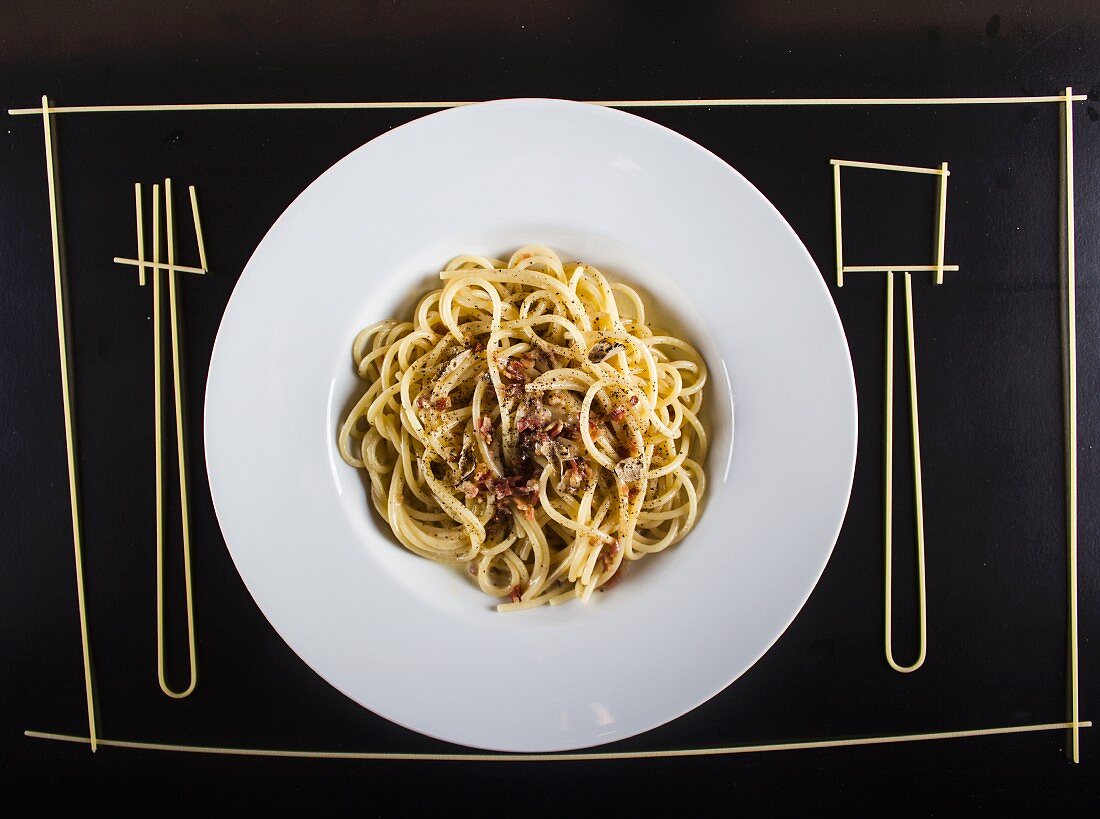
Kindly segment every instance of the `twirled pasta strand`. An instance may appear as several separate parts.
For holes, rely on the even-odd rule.
[[[700,420],[707,369],[696,349],[675,335],[648,326],[644,300],[627,284],[609,282],[593,265],[562,261],[550,248],[527,244],[505,261],[470,254],[454,258],[439,275],[443,285],[421,299],[409,321],[386,320],[365,328],[352,343],[354,366],[367,387],[339,430],[339,449],[346,462],[369,473],[371,502],[405,548],[438,562],[466,565],[484,593],[509,600],[497,608],[513,610],[589,597],[615,579],[625,563],[660,551],[682,539],[695,524],[705,487],[706,430]]]

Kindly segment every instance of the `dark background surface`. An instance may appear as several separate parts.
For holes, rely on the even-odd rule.
[[[678,721],[605,750],[684,748],[1046,723],[1066,720],[1066,581],[1059,289],[1059,105],[636,110],[698,141],[744,173],[786,215],[830,281],[834,255],[830,157],[952,167],[946,257],[963,269],[934,290],[924,274],[914,277],[923,440],[930,646],[926,665],[912,676],[891,672],[882,658],[882,281],[861,276],[833,294],[849,337],[859,394],[861,443],[851,506],[833,557],[803,612],[767,656],[723,693]],[[304,749],[446,752],[458,749],[393,726],[342,697],[299,661],[262,618],[232,566],[211,507],[202,458],[202,387],[221,312],[242,267],[269,226],[307,183],[353,148],[422,111],[66,115],[56,119],[70,288],[88,601],[102,737],[166,742]],[[1091,98],[1075,105],[1080,427],[1081,714],[1088,720],[1097,694],[1097,392],[1098,136],[1100,132],[1100,10],[1091,3],[847,3],[829,7],[765,2],[669,5],[562,3],[229,3],[5,4],[0,17],[0,105],[31,108],[45,92],[58,104],[422,99],[945,96],[1059,94],[1068,84]],[[1082,731],[1082,765],[1067,763],[1063,731],[913,744],[622,763],[493,764],[266,760],[79,747],[27,739],[24,729],[82,734],[86,725],[72,557],[40,119],[5,117],[0,138],[0,625],[3,659],[0,765],[10,786],[41,805],[191,804],[228,809],[337,807],[373,815],[472,804],[493,813],[591,806],[607,812],[711,805],[758,812],[887,807],[933,813],[1016,804],[1083,809],[1100,795],[1093,730]],[[132,183],[168,177],[200,190],[211,275],[183,281],[200,687],[182,703],[164,698],[155,680],[150,295],[110,259],[133,248]],[[847,262],[930,261],[932,187],[929,180],[845,171]],[[898,423],[897,458],[898,655],[905,662],[915,649],[906,425]],[[180,220],[183,261],[195,261],[186,219]],[[898,422],[907,406],[899,379]]]

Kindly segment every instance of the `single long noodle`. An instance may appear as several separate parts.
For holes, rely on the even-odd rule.
[[[644,300],[628,285],[609,282],[593,265],[562,261],[550,248],[527,244],[505,261],[466,254],[453,259],[439,275],[443,285],[422,298],[409,321],[386,320],[363,329],[353,343],[353,361],[367,388],[339,430],[339,447],[345,461],[368,472],[371,500],[398,540],[411,552],[442,563],[463,564],[485,593],[508,600],[497,607],[509,611],[588,597],[618,579],[627,564],[678,542],[694,527],[705,488],[706,431],[699,421],[707,373],[705,363],[690,343],[647,324]]]

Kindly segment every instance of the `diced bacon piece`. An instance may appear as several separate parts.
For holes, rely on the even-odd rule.
[[[484,437],[487,442],[492,440],[494,430],[491,418],[487,416],[482,416],[477,423],[477,432]]]

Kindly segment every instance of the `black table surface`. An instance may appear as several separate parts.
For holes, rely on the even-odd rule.
[[[1059,104],[948,107],[654,108],[635,112],[691,137],[741,170],[788,218],[828,280],[850,344],[859,396],[860,442],[851,506],[830,563],[803,611],[767,655],[729,688],[684,717],[607,750],[694,748],[1052,723],[1067,720],[1067,584],[1061,321]],[[69,274],[88,603],[102,737],[262,748],[445,753],[459,749],[391,725],[345,698],[305,666],[271,629],[233,568],[210,503],[202,454],[202,388],[221,314],[241,269],[270,225],[306,184],[350,150],[423,111],[348,111],[77,115],[56,118],[65,249]],[[1075,113],[1080,429],[1081,715],[1090,719],[1097,690],[1097,428],[1099,208],[1100,9],[1092,3],[959,2],[806,4],[791,2],[673,4],[549,2],[253,4],[214,0],[194,4],[6,2],[0,16],[0,104],[33,107],[45,92],[59,105],[237,101],[470,100],[531,96],[589,99],[988,96],[1088,93]],[[1065,731],[886,745],[660,760],[497,764],[262,759],[88,747],[26,738],[23,731],[87,732],[71,541],[41,120],[6,116],[0,139],[0,539],[1,763],[9,789],[42,805],[121,804],[343,810],[381,814],[472,804],[491,812],[569,810],[578,803],[617,813],[682,805],[783,813],[830,808],[912,808],[927,813],[1015,804],[1084,809],[1100,795],[1094,731],[1082,730],[1082,764],[1067,762]],[[940,289],[915,276],[928,568],[928,660],[912,676],[891,672],[882,657],[883,287],[880,279],[835,289],[831,157],[951,168],[946,257],[962,268]],[[200,686],[183,702],[163,697],[155,678],[153,454],[149,297],[110,260],[133,246],[133,183],[169,176],[200,190],[212,274],[183,282]],[[845,186],[848,261],[931,260],[933,180],[864,173]],[[915,651],[912,517],[905,424],[899,422],[897,481],[898,652],[903,659]],[[172,564],[169,587],[179,600],[180,568]],[[182,646],[182,622],[171,618],[171,641]]]

